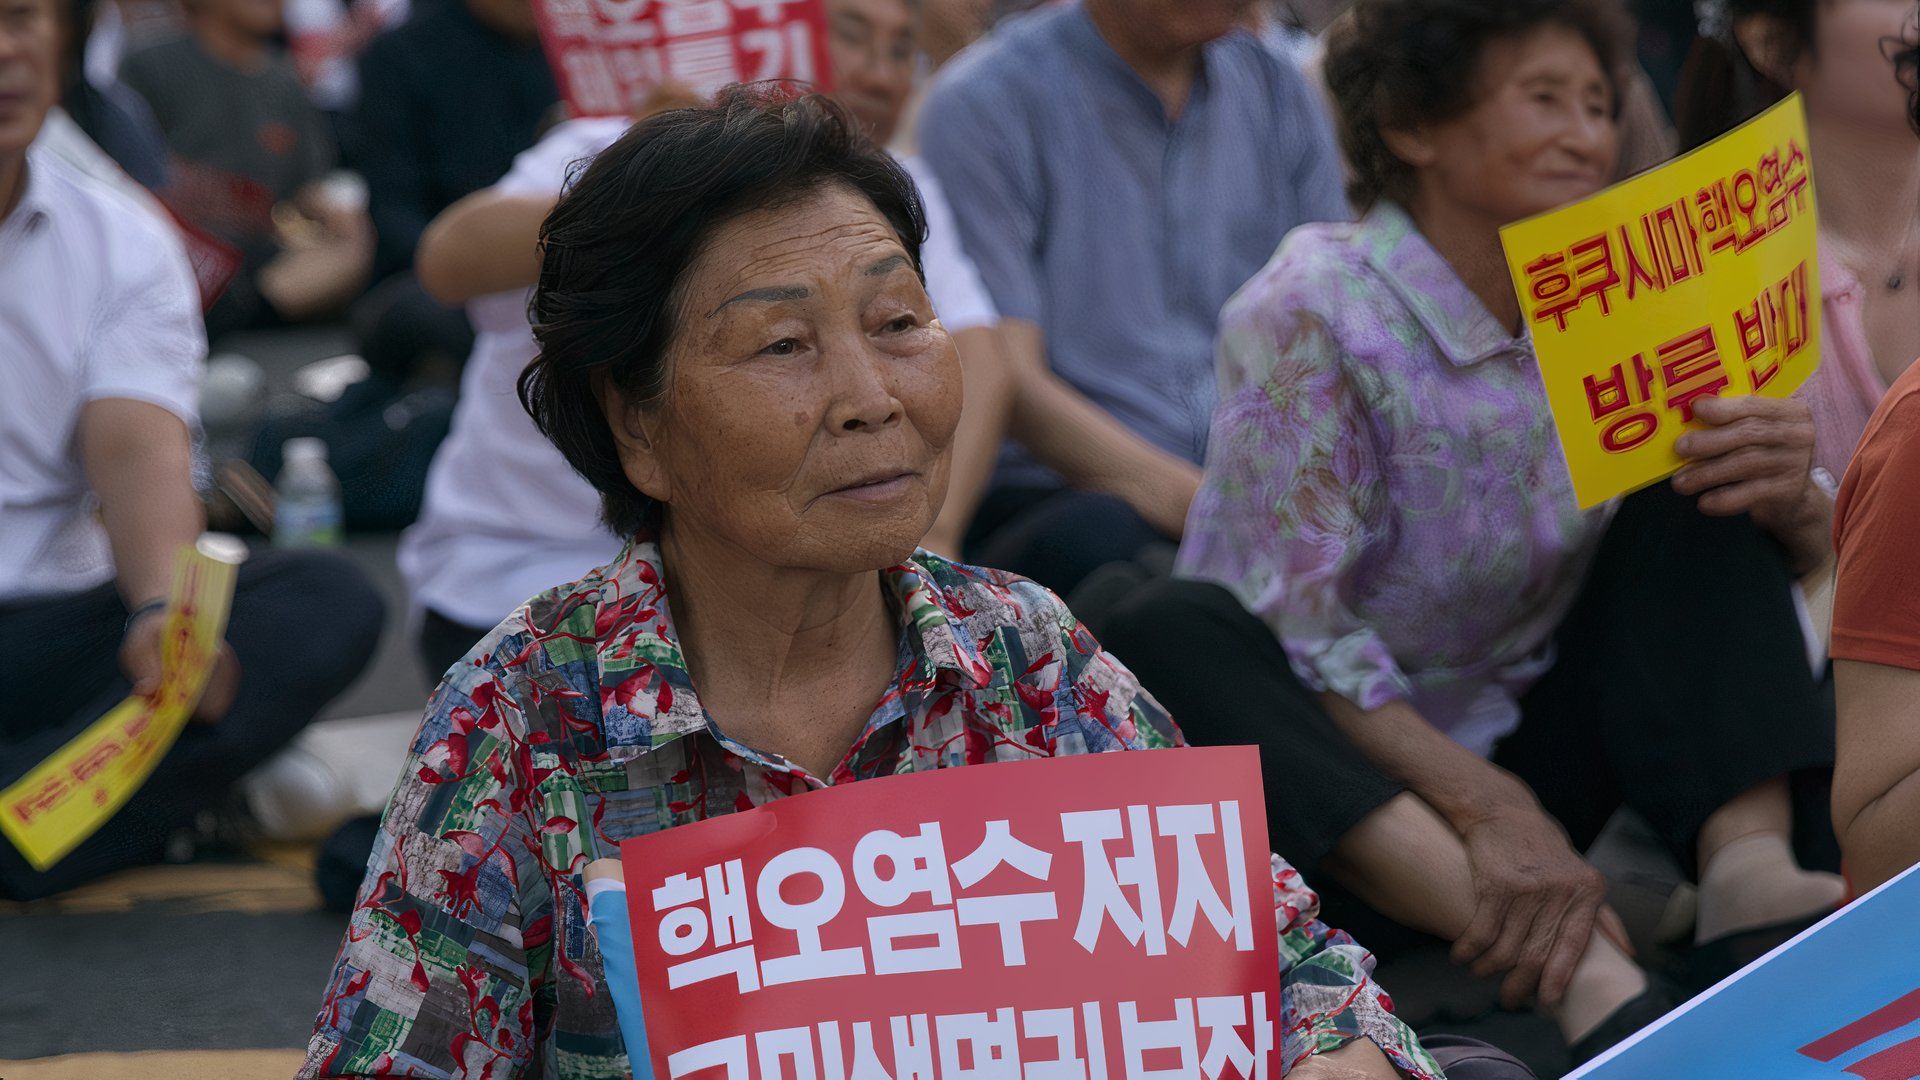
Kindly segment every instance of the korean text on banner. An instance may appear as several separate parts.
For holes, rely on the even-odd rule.
[[[1803,108],[1797,94],[1712,143],[1573,205],[1505,227],[1500,232],[1526,326],[1531,332],[1578,501],[1583,509],[1670,475],[1683,464],[1673,445],[1692,420],[1693,403],[1704,394],[1788,396],[1813,373],[1820,354],[1820,310],[1814,197]]]
[[[836,787],[624,842],[621,849],[654,1077],[741,1080],[805,1076],[915,1076],[927,1080],[986,1075],[1096,1078],[1148,1075],[1278,1080],[1278,941],[1257,752],[1239,747],[1113,753],[945,770]]]
[[[181,732],[218,656],[244,546],[230,537],[208,535],[177,555],[162,642],[162,675],[159,687],[150,697],[128,697],[0,794],[0,828],[34,868],[43,870],[55,864],[106,822],[141,786]]]
[[[649,91],[664,83],[676,83],[706,98],[728,83],[788,80],[824,90],[830,87],[824,0],[532,0],[544,48],[567,103],[575,116],[627,116],[646,100]]]

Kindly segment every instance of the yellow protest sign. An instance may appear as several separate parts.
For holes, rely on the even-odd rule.
[[[1580,505],[1587,508],[1670,475],[1683,464],[1673,444],[1693,422],[1692,402],[1706,394],[1788,396],[1816,369],[1820,352],[1820,303],[1814,194],[1803,109],[1797,94],[1714,142],[1575,204],[1504,227],[1501,237]]]
[[[232,538],[209,535],[178,553],[163,633],[161,686],[151,696],[126,699],[0,794],[0,828],[32,866],[42,871],[53,865],[103,825],[139,788],[182,731],[218,656],[244,546]]]

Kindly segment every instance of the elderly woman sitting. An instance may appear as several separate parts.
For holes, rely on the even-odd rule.
[[[1702,973],[1737,966],[1834,907],[1841,879],[1816,868],[1834,847],[1820,792],[1835,760],[1829,706],[1812,677],[1791,594],[1792,575],[1826,559],[1829,502],[1811,477],[1812,423],[1805,404],[1757,397],[1697,399],[1676,478],[1583,513],[1578,506],[1500,241],[1500,226],[1594,194],[1615,171],[1622,30],[1613,0],[1355,0],[1329,37],[1326,63],[1362,220],[1298,228],[1222,312],[1220,409],[1178,564],[1185,577],[1130,597],[1100,629],[1200,743],[1261,742],[1270,781],[1285,776],[1291,801],[1269,830],[1275,847],[1403,926],[1453,943],[1453,958],[1502,979],[1508,1004],[1537,1001],[1558,1024],[1574,1058],[1587,1059],[1658,1016],[1673,1003],[1632,961],[1624,929],[1583,853],[1622,804],[1636,810],[1700,884],[1694,960]]]
[[[822,97],[780,102],[737,91],[715,108],[669,112],[639,125],[596,159],[548,218],[533,317],[542,354],[522,379],[523,398],[542,428],[602,494],[608,523],[632,540],[610,565],[528,601],[454,667],[433,697],[392,800],[300,1075],[622,1076],[628,1064],[582,904],[581,868],[626,839],[821,788],[891,774],[1037,756],[1177,746],[1180,733],[1124,667],[1100,651],[1055,597],[1031,583],[915,552],[941,505],[962,394],[955,348],[931,309],[921,278],[922,213],[910,179]],[[1437,1065],[1386,1008],[1363,949],[1317,920],[1315,898],[1276,860],[1275,890],[1283,928],[1285,1051],[1294,1076],[1438,1077]]]

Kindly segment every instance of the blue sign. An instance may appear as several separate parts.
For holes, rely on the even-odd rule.
[[[1800,1078],[1835,1080],[1913,1080],[1920,1077],[1920,875],[1916,867],[1852,904],[1571,1075],[1567,1080],[1796,1080]]]

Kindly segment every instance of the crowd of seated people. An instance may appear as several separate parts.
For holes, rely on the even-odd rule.
[[[659,87],[621,116],[569,116],[540,45],[531,0],[305,5],[351,44],[296,67],[283,0],[3,0],[21,9],[0,35],[0,340],[23,357],[0,411],[0,641],[30,659],[0,675],[0,699],[46,702],[0,719],[1,785],[153,677],[170,554],[205,528],[206,464],[195,396],[210,338],[310,322],[344,323],[370,370],[359,406],[438,380],[458,402],[396,525],[409,641],[434,685],[423,732],[484,682],[514,692],[502,645],[575,602],[671,564],[694,712],[709,725],[674,752],[848,779],[908,768],[857,734],[895,674],[894,591],[947,589],[995,635],[992,610],[1040,602],[1099,638],[1141,743],[1259,746],[1275,857],[1313,882],[1323,918],[1383,956],[1439,941],[1514,1008],[1535,1006],[1585,1061],[1915,861],[1920,605],[1900,558],[1920,512],[1913,359],[1920,354],[1920,117],[1913,112],[1920,29],[1912,0],[1711,0],[1681,67],[1664,12],[1639,36],[1624,0],[1059,0],[825,0],[829,97]],[[1672,480],[1579,510],[1499,238],[1500,227],[1574,201],[1726,132],[1791,92],[1805,103],[1819,212],[1822,366],[1793,398],[1703,398]],[[244,563],[226,650],[193,724],[126,810],[50,872],[0,845],[0,896],[26,900],[157,859],[363,671],[387,614],[362,569],[334,555],[269,550]],[[1645,968],[1587,850],[1621,811],[1636,816],[1698,893],[1682,981]],[[1298,1076],[1525,1076],[1489,1047],[1420,1040],[1389,1015],[1308,1046]],[[404,778],[390,813],[342,828],[324,893],[338,906],[436,849]],[[335,981],[304,1076],[362,1075],[393,1029]],[[689,323],[690,298],[756,288],[770,258],[811,287]],[[620,1057],[618,1031],[562,992],[558,1025],[573,1052]],[[903,455],[899,491],[805,491],[872,455]],[[341,962],[362,971],[394,962],[387,942],[348,938]],[[503,1002],[547,978],[530,963],[491,974]],[[519,1065],[537,1075],[553,1044],[527,1043]],[[435,988],[378,1010],[434,1009]],[[597,977],[591,941],[565,946]]]

